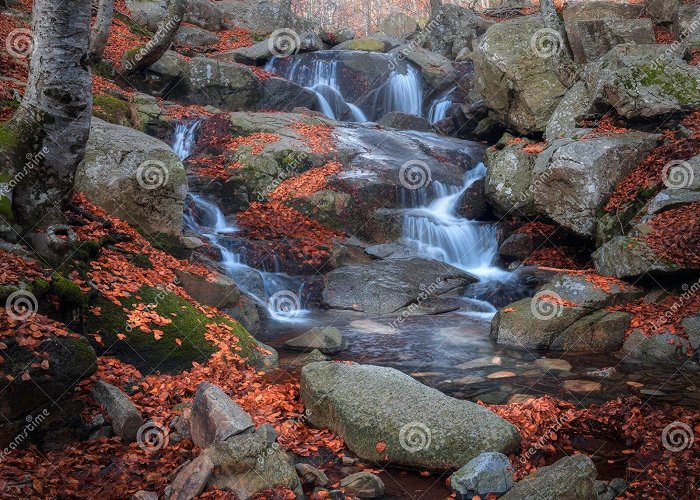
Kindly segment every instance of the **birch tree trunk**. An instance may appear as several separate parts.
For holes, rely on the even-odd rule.
[[[123,57],[123,64],[126,74],[132,74],[147,68],[159,60],[169,47],[176,33],[179,28],[185,13],[187,5],[187,0],[169,0],[168,5],[168,13],[151,39],[145,46],[128,50]]]
[[[90,24],[90,0],[34,0],[32,25],[33,47],[26,90],[20,106],[11,121],[12,147],[12,178],[11,182],[12,209],[16,222],[28,230],[53,224],[63,219],[63,210],[70,200],[77,166],[83,157],[90,127],[92,102],[91,74],[88,59]]]
[[[99,0],[95,21],[93,25],[90,41],[90,47],[89,51],[92,64],[100,62],[105,49],[108,42],[113,15],[114,7],[114,0]]]
[[[559,17],[554,4],[554,0],[540,0],[541,15],[545,28],[550,29],[557,33],[561,44],[560,49],[555,52],[551,58],[550,62],[553,70],[562,84],[568,88],[570,88],[578,81],[580,69],[573,59],[573,55],[564,26]]]

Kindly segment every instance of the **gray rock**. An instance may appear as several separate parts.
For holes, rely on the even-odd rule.
[[[560,459],[550,466],[542,467],[519,482],[507,493],[501,498],[505,500],[596,500],[596,489],[594,481],[596,474],[596,467],[589,458],[583,455],[576,455]]]
[[[697,351],[700,347],[700,314],[692,317],[684,318],[681,323],[688,337],[690,343],[693,349]]]
[[[262,81],[263,96],[257,104],[257,109],[262,110],[268,110],[291,111],[297,108],[307,108],[311,110],[318,110],[318,99],[315,93],[288,80],[280,78],[271,77]]]
[[[452,475],[450,479],[450,488],[456,492],[458,500],[470,500],[475,496],[485,497],[489,492],[501,496],[512,488],[514,470],[506,456],[500,453],[492,452],[486,452],[480,454]]]
[[[215,467],[214,474],[209,482],[209,487],[233,492],[238,499],[247,500],[251,498],[261,491],[269,488],[284,487],[291,489],[298,495],[303,495],[300,481],[295,469],[291,464],[287,455],[276,443],[269,443],[265,435],[258,433],[249,433],[230,437],[224,441],[216,441],[203,453],[210,458]]]
[[[463,217],[472,220],[482,220],[488,209],[488,205],[485,194],[485,179],[481,178],[474,181],[470,186],[466,188],[460,200],[457,209],[458,214]]]
[[[552,70],[547,59],[534,55],[531,46],[531,42],[537,31],[545,28],[541,19],[538,15],[520,17],[495,24],[488,29],[475,48],[473,56],[476,75],[476,86],[487,105],[501,122],[523,134],[544,132],[551,116],[566,90]]]
[[[219,40],[218,36],[211,32],[201,28],[189,26],[182,26],[178,29],[173,42],[177,45],[197,48],[209,46],[216,44]]]
[[[383,34],[403,39],[408,35],[418,29],[418,24],[416,20],[405,13],[396,11],[398,12],[392,12],[379,22],[378,27],[378,31]]]
[[[681,0],[647,0],[646,11],[656,22],[661,23],[669,23],[673,21],[674,15],[681,4]]]
[[[141,414],[135,405],[123,391],[116,387],[100,380],[95,385],[92,391],[92,395],[97,402],[105,408],[112,421],[112,427],[116,435],[120,437],[126,442],[136,441],[138,430],[144,422]]]
[[[260,83],[257,78],[248,67],[244,65],[224,62],[202,57],[195,57],[188,62],[184,78],[181,84],[183,98],[188,102],[203,105],[211,105],[225,110],[236,111],[248,109],[253,109],[262,96],[262,91]]]
[[[520,233],[516,232],[507,237],[499,247],[499,255],[505,258],[513,260],[523,260],[530,256],[532,253],[546,243],[546,237],[540,234]]]
[[[89,139],[84,158],[77,168],[75,184],[75,190],[84,193],[87,198],[113,215],[121,218],[143,231],[151,238],[159,234],[179,236],[182,230],[182,216],[188,185],[184,167],[168,144],[133,129],[108,123],[93,117]]]
[[[400,45],[402,42],[394,37],[381,35],[373,35],[371,36],[357,38],[340,43],[332,48],[332,50],[361,51],[386,53]]]
[[[332,271],[325,276],[325,286],[323,292],[323,303],[329,307],[337,309],[348,309],[377,314],[384,314],[394,312],[425,297],[435,297],[451,292],[458,292],[471,283],[477,281],[471,275],[439,261],[416,257],[401,259],[391,259],[349,266]]]
[[[520,439],[516,428],[485,408],[467,401],[451,398],[394,369],[367,365],[322,362],[309,364],[301,370],[301,394],[313,425],[331,429],[343,438],[351,451],[364,460],[374,463],[399,465],[424,469],[443,469],[459,467],[484,451],[497,451],[508,453],[518,448]]]
[[[487,170],[485,181],[485,195],[498,214],[514,213],[518,216],[526,217],[535,215],[533,196],[532,173],[537,156],[521,150],[527,143],[518,142],[507,144],[511,136],[507,135],[501,139],[500,144],[487,150],[484,159]]]
[[[144,1],[138,0],[126,0],[126,6],[129,11],[131,19],[135,22],[146,27],[150,31],[154,33],[157,31],[159,23],[164,19],[167,14],[167,2],[159,0]]]
[[[577,81],[566,93],[553,113],[547,125],[545,133],[547,140],[551,142],[559,138],[571,137],[584,135],[586,131],[578,127],[578,120],[589,113],[593,107],[597,96],[589,90],[584,81]]]
[[[135,494],[131,496],[131,500],[158,500],[158,497],[159,498],[157,493],[143,490],[138,490]]]
[[[218,273],[213,281],[210,278],[198,275],[185,271],[175,269],[174,272],[181,285],[190,296],[200,303],[214,307],[221,308],[234,307],[241,297],[241,293],[234,281],[227,276]]]
[[[601,274],[622,279],[633,278],[647,274],[654,275],[665,275],[682,271],[682,267],[657,256],[649,246],[641,240],[625,236],[618,236],[606,243],[592,254],[596,269]]]
[[[700,191],[693,191],[686,189],[664,189],[655,196],[649,203],[647,207],[647,212],[650,216],[679,206],[700,201]],[[700,173],[700,169],[698,169],[698,173]]]
[[[675,36],[682,39],[684,43],[693,48],[700,48],[700,30],[697,29],[697,19],[700,18],[700,6],[696,5],[680,5],[675,11],[673,15],[672,24],[673,32]]]
[[[553,339],[550,349],[557,350],[579,352],[616,352],[622,347],[626,332],[629,327],[632,315],[624,312],[609,312],[604,309],[585,316],[574,323]]]
[[[447,81],[451,82],[456,79],[455,70],[451,61],[439,54],[422,48],[411,45],[401,45],[390,51],[391,54],[396,54],[399,58],[410,61],[420,68],[423,80],[429,87],[436,88]]]
[[[304,353],[297,356],[289,362],[294,366],[298,366],[302,367],[310,363],[329,360],[330,358],[321,353],[318,349],[314,349],[314,350],[308,353]]]
[[[432,127],[427,119],[406,113],[393,111],[380,118],[377,123],[386,127],[404,130],[433,131]]]
[[[208,456],[203,454],[193,460],[179,471],[175,479],[166,489],[166,498],[169,500],[191,500],[203,492],[214,470],[214,464]]]
[[[343,349],[344,343],[343,337],[341,333],[337,328],[331,327],[318,327],[310,330],[299,336],[285,342],[285,347],[295,350],[306,351],[317,349],[322,353],[331,355],[335,354]]]
[[[626,490],[627,486],[627,482],[621,478],[615,478],[609,482],[605,481],[595,481],[597,497],[597,500],[614,500]]]
[[[255,430],[256,433],[260,433],[264,435],[270,444],[275,443],[277,439],[277,433],[273,426],[269,423],[265,423]]]
[[[202,382],[197,386],[190,417],[190,430],[193,442],[199,447],[204,448],[215,442],[223,441],[232,436],[250,431],[254,428],[254,424],[249,414],[242,409],[220,388],[213,384],[206,382]]]
[[[465,48],[473,50],[477,40],[494,22],[478,16],[473,10],[449,3],[443,3],[436,12],[431,12],[431,16],[423,29],[414,36],[410,37],[412,41],[422,44],[426,48],[431,51],[453,59]]]
[[[634,330],[629,336],[622,346],[622,353],[626,356],[646,363],[653,364],[673,365],[678,366],[687,363],[690,358],[691,346],[688,340],[679,336],[673,335],[667,332],[655,334],[647,336],[639,330]]]
[[[549,148],[539,155],[534,166],[532,180],[535,205],[539,212],[546,215],[575,234],[585,238],[594,237],[598,213],[619,182],[637,165],[656,144],[657,135],[636,132],[630,133],[596,137],[583,140],[557,140]],[[612,164],[618,165],[614,170],[608,167]]]
[[[328,486],[330,482],[326,474],[322,471],[308,464],[301,463],[294,466],[304,485],[305,484],[323,487]]]
[[[591,309],[600,309],[627,303],[643,296],[644,291],[632,285],[612,280],[608,283],[608,289],[605,289],[586,279],[586,275],[566,274],[561,274],[538,289],[538,294],[552,292],[565,301],[572,302],[579,307]]]
[[[211,31],[219,31],[222,27],[222,12],[218,7],[218,3],[214,3],[207,0],[188,0],[186,13],[183,20],[204,29]]]
[[[405,258],[416,255],[416,253],[406,246],[399,243],[383,243],[385,244],[369,245],[365,250],[367,254],[376,259],[399,258]]]
[[[345,478],[340,482],[340,486],[346,494],[362,499],[372,499],[381,497],[384,493],[385,489],[384,484],[378,476],[372,473],[366,472],[358,472]]]

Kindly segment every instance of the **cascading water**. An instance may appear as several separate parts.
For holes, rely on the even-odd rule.
[[[191,155],[195,143],[196,133],[199,128],[201,121],[199,120],[195,120],[190,122],[182,122],[177,124],[175,130],[172,148],[181,160],[184,160]]]
[[[342,121],[365,122],[378,119],[386,113],[397,111],[422,116],[423,96],[422,82],[420,70],[409,64],[400,62],[395,55],[374,54],[373,57],[382,57],[385,63],[391,63],[392,70],[387,71],[384,81],[371,82],[374,88],[368,90],[360,97],[349,97],[346,92],[349,79],[346,73],[341,77],[341,69],[349,70],[346,63],[333,57],[333,51],[319,51],[293,60],[274,58],[265,66],[266,71],[277,74],[315,93],[322,113],[329,118]]]

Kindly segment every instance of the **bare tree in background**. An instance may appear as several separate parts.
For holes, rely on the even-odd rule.
[[[90,47],[89,51],[91,60],[93,64],[100,62],[101,59],[108,42],[113,15],[114,9],[114,0],[100,0],[97,7],[96,18],[92,30],[90,41]]]
[[[160,24],[158,29],[151,39],[145,46],[129,50],[123,55],[124,65],[125,74],[132,74],[147,68],[159,60],[168,49],[171,44],[174,37],[179,28],[185,13],[187,6],[187,0],[169,0],[168,5],[168,11],[166,16]]]
[[[10,123],[9,133],[13,136],[9,149],[12,156],[11,166],[14,184],[12,192],[12,211],[16,221],[28,230],[37,226],[47,226],[63,219],[63,209],[70,200],[77,166],[83,157],[90,127],[92,100],[91,74],[88,53],[90,30],[90,0],[35,0],[33,8],[32,33],[33,48],[26,88],[21,104]]]
[[[541,15],[545,28],[553,30],[558,36],[558,40],[560,44],[559,50],[556,50],[550,60],[553,70],[562,84],[568,88],[574,85],[579,78],[580,67],[573,61],[573,55],[564,26],[559,17],[554,4],[554,0],[540,0],[540,5]]]

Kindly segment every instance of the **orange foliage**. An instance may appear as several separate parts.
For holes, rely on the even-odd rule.
[[[312,152],[321,154],[328,153],[335,151],[335,145],[332,133],[333,131],[333,127],[325,124],[309,125],[300,122],[294,125],[293,124],[293,129],[302,136]]]
[[[279,140],[280,136],[276,134],[260,132],[256,132],[247,136],[237,137],[232,139],[228,142],[227,147],[230,150],[236,150],[243,146],[250,146],[251,150],[251,154],[256,155],[261,154],[267,144],[275,142]]]
[[[254,44],[252,37],[252,33],[250,30],[243,28],[236,28],[231,30],[223,30],[218,33],[219,41],[216,47],[217,52],[225,52],[237,49],[237,48],[248,47]]]
[[[269,198],[278,201],[284,201],[292,199],[305,197],[326,188],[327,184],[327,178],[332,175],[339,173],[342,169],[342,164],[335,162],[330,162],[324,166],[307,171],[298,176],[286,180],[281,184],[270,194]]]

